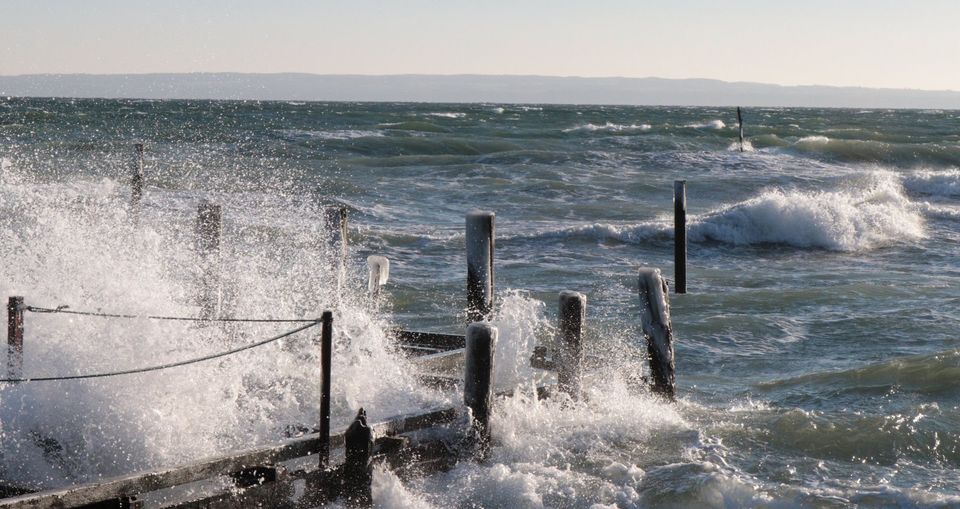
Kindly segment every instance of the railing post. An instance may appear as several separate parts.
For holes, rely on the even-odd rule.
[[[343,487],[341,495],[349,507],[370,507],[372,503],[371,483],[372,475],[370,462],[373,448],[373,441],[372,430],[367,424],[365,410],[361,408],[353,422],[345,432],[345,460],[343,468]]]
[[[686,233],[686,180],[675,180],[674,185],[674,223],[675,251],[674,255],[675,283],[675,292],[678,294],[686,294],[686,288],[687,236]]]
[[[672,327],[668,299],[668,286],[659,269],[653,268],[640,268],[639,273],[639,292],[642,326],[648,347],[648,356],[653,384],[653,391],[672,400],[675,396],[675,370]]]
[[[490,436],[489,424],[490,410],[492,405],[494,357],[498,332],[497,328],[485,322],[472,323],[467,329],[466,338],[464,383],[464,404],[471,409],[477,442],[477,451],[480,458],[485,458],[489,448]]]
[[[557,367],[558,385],[560,390],[568,394],[574,399],[579,399],[582,386],[583,362],[583,348],[582,341],[586,307],[586,296],[578,292],[570,291],[562,291],[559,296],[558,328],[559,338],[559,351]]]
[[[136,153],[133,163],[131,179],[131,212],[135,222],[139,220],[144,181],[144,143],[137,143],[135,146]]]
[[[368,288],[369,296],[373,299],[379,298],[381,287],[386,284],[389,278],[389,260],[382,256],[372,255],[367,257],[367,262],[369,273]]]
[[[321,320],[322,329],[321,336],[321,387],[319,439],[320,437],[319,468],[324,469],[329,466],[330,442],[330,422],[331,412],[330,408],[331,396],[332,342],[332,332],[333,316],[331,311],[324,311]]]
[[[9,378],[22,378],[23,350],[24,316],[24,297],[20,296],[13,296],[8,299],[7,313],[8,315],[8,361],[7,372]]]
[[[487,211],[474,210],[468,213],[466,217],[467,282],[467,317],[469,322],[483,321],[492,311],[494,291],[495,213]]]
[[[200,258],[200,277],[199,304],[201,308],[200,318],[209,320],[217,317],[220,297],[221,276],[220,271],[220,250],[222,226],[222,211],[221,206],[203,202],[198,206],[198,216],[196,225],[197,241],[197,247]]]

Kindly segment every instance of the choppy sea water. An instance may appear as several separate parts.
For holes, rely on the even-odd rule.
[[[506,105],[67,100],[0,100],[0,296],[25,295],[28,304],[145,314],[194,314],[198,265],[192,239],[197,203],[206,199],[224,206],[224,299],[235,316],[302,317],[337,309],[334,420],[343,425],[360,405],[375,419],[459,401],[460,395],[423,388],[381,331],[391,325],[445,332],[462,331],[465,269],[463,217],[473,207],[497,212],[498,379],[521,386],[516,396],[496,403],[491,459],[405,484],[385,470],[376,473],[375,498],[386,507],[960,507],[960,346],[960,263],[960,111],[746,109],[747,151],[737,150],[735,112],[729,109]],[[310,336],[176,371],[95,380],[7,385],[0,388],[1,479],[54,486],[185,461],[279,439],[317,420],[319,368]],[[270,323],[206,329],[184,324],[27,314],[24,373],[33,376],[85,373],[172,361],[247,343],[284,330]],[[629,381],[643,367],[635,269],[655,265],[672,279],[672,183],[687,178],[690,227],[688,295],[671,295],[680,400],[671,405],[636,391]],[[589,351],[606,359],[608,369],[588,384],[585,401],[535,400],[526,379],[531,348],[551,337],[558,291],[587,293]],[[350,208],[352,253],[346,276],[340,274],[320,238],[325,204]],[[133,142],[145,142],[147,184],[140,224],[132,227],[127,207]],[[391,259],[391,279],[382,303],[365,298],[365,257],[371,253]]]

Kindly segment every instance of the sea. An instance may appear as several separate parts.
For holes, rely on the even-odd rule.
[[[474,208],[496,212],[496,384],[512,395],[496,399],[491,419],[492,447],[485,462],[461,461],[448,471],[405,480],[383,467],[374,472],[373,493],[377,507],[402,508],[960,508],[960,111],[926,110],[743,108],[745,140],[741,151],[735,108],[560,105],[2,98],[0,110],[0,297],[23,296],[28,307],[135,315],[127,319],[26,311],[22,377],[51,377],[127,370],[190,359],[254,343],[293,328],[290,323],[232,323],[221,326],[151,319],[145,315],[197,316],[202,265],[195,246],[196,211],[203,201],[223,207],[221,315],[273,319],[316,318],[325,309],[334,311],[333,426],[346,426],[362,406],[372,421],[461,403],[462,392],[423,386],[416,368],[385,331],[393,327],[463,335],[466,325],[464,216]],[[152,372],[93,379],[0,383],[0,480],[43,489],[81,483],[278,442],[317,427],[320,377],[316,328],[276,342],[210,361]],[[585,349],[598,363],[589,370],[582,399],[537,398],[530,353],[555,339],[559,291],[586,294]],[[637,281],[640,267],[658,267],[668,281],[676,358],[677,400],[669,403],[636,382],[648,374]],[[686,180],[688,231],[687,294],[673,293],[673,181]],[[325,239],[324,209],[332,205],[348,210],[349,254],[343,263]],[[378,299],[367,295],[367,256],[390,259],[389,279]],[[136,142],[144,144],[145,185],[140,209],[130,204]]]

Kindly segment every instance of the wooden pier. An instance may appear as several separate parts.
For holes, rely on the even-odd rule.
[[[386,332],[418,368],[421,381],[432,386],[463,387],[463,404],[396,416],[383,421],[368,423],[362,407],[350,426],[330,431],[330,389],[336,382],[336,360],[332,355],[333,312],[325,311],[319,320],[288,320],[308,322],[287,335],[315,326],[321,326],[320,423],[304,436],[169,468],[155,469],[84,484],[39,491],[0,484],[0,495],[14,495],[0,499],[0,509],[173,507],[178,508],[273,507],[315,507],[337,499],[357,508],[371,505],[370,481],[373,465],[381,465],[406,478],[448,468],[458,461],[483,461],[497,437],[488,424],[497,398],[510,396],[513,391],[494,393],[493,365],[498,338],[497,328],[489,321],[494,311],[494,213],[474,210],[466,217],[467,245],[466,307],[469,320],[461,334],[423,332],[395,329]],[[603,368],[603,363],[584,353],[587,296],[574,291],[559,292],[558,333],[555,351],[538,345],[530,359],[532,368],[556,372],[555,382],[537,387],[540,398],[561,393],[575,400],[580,397],[587,371]],[[670,399],[674,398],[674,362],[667,286],[658,269],[639,269],[638,284],[644,334],[651,366],[652,391]],[[218,260],[221,207],[205,203],[198,210],[197,235],[203,273],[198,295],[201,322],[216,321],[220,315]],[[8,355],[6,383],[43,383],[22,372],[22,357],[30,342],[24,326],[24,312],[68,312],[61,308],[51,309],[27,307],[24,297],[15,296],[8,303]],[[336,255],[344,258],[347,248],[346,210],[340,209],[325,214]],[[377,298],[390,263],[381,256],[370,262],[370,297]],[[139,206],[143,182],[142,146],[134,168],[134,205]],[[171,365],[177,366],[235,353],[231,351]],[[126,315],[72,312],[118,318]],[[188,317],[149,317],[160,319],[195,319]],[[89,376],[120,376],[129,372]]]

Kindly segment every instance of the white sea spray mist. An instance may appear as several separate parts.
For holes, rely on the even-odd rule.
[[[208,195],[148,188],[140,224],[134,228],[129,219],[126,186],[112,179],[39,182],[10,164],[0,191],[4,239],[0,294],[24,296],[28,305],[143,315],[196,316],[198,258],[194,248],[194,229],[198,199],[220,200],[225,210],[222,252],[226,314],[240,318],[317,318],[323,309],[335,310],[335,343],[332,391],[334,426],[345,424],[362,405],[373,420],[449,402],[449,397],[419,386],[408,363],[397,354],[384,332],[388,324],[372,310],[359,272],[351,266],[338,294],[338,264],[323,240],[322,211],[295,196],[217,193]],[[317,351],[318,327],[278,342],[223,358],[151,373],[74,381],[5,384],[0,393],[3,479],[50,487],[164,465],[170,466],[256,445],[276,442],[317,426],[320,372]],[[23,374],[29,377],[101,373],[180,361],[245,345],[287,331],[297,324],[231,324],[225,327],[139,318],[130,320],[27,312]]]

